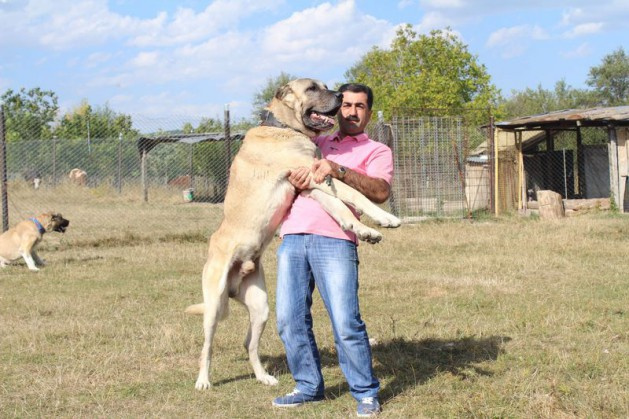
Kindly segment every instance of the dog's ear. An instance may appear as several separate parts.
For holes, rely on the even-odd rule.
[[[275,98],[279,100],[283,100],[288,94],[292,93],[292,91],[291,87],[287,84],[283,86],[279,88],[278,88],[275,94]]]

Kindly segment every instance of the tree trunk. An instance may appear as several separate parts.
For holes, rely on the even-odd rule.
[[[539,214],[541,219],[559,219],[565,217],[565,212],[561,194],[548,190],[537,191],[537,198],[539,206]]]

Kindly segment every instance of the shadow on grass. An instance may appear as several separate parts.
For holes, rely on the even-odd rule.
[[[495,361],[504,350],[502,346],[512,338],[501,336],[494,336],[479,338],[471,336],[458,339],[425,339],[417,341],[413,340],[395,339],[391,341],[378,343],[372,347],[375,374],[385,386],[380,389],[380,400],[384,402],[405,391],[423,383],[440,374],[448,373],[463,379],[468,379],[478,376],[491,376],[493,372],[475,365],[487,361]],[[262,357],[262,361],[267,365],[270,373],[276,376],[289,373],[285,356]],[[322,367],[333,367],[338,365],[336,350],[325,348],[320,351]],[[332,391],[328,389],[326,395],[330,400],[350,391],[346,382]]]

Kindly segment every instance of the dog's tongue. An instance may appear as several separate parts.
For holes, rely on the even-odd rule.
[[[311,115],[311,119],[316,122],[320,122],[324,124],[334,124],[334,119],[331,117],[323,115],[318,114],[313,112]]]

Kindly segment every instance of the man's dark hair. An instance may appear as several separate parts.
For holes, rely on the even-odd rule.
[[[368,109],[371,110],[373,103],[373,92],[371,88],[366,85],[358,83],[347,83],[340,86],[338,90],[340,92],[349,91],[355,93],[365,93],[367,96],[367,101]]]

